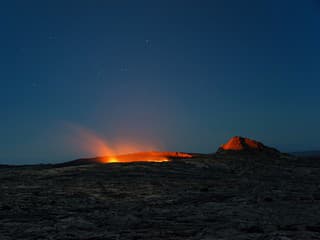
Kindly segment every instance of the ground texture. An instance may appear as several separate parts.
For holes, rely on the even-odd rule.
[[[201,240],[220,239],[259,239],[263,240],[320,239],[320,161],[313,161],[285,158],[278,159],[266,158],[254,158],[242,156],[216,157],[208,159],[193,159],[159,163],[144,163],[110,164],[105,165],[95,164],[61,167],[51,165],[0,168],[0,240],[23,239],[55,239],[59,240],[76,239],[88,240],[109,239],[119,240],[132,239],[197,239]]]

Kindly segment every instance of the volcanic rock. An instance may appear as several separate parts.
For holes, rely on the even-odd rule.
[[[70,161],[54,165],[57,167],[77,166],[81,165],[94,164],[112,163],[119,162],[117,163],[140,162],[159,162],[175,160],[179,159],[203,158],[207,158],[209,156],[206,154],[195,153],[175,152],[169,152],[151,151],[146,152],[140,152],[124,154],[112,156],[104,156],[89,158],[83,158]]]
[[[252,239],[269,240],[282,239],[299,240],[320,239],[320,201],[317,196],[320,192],[320,180],[319,176],[320,162],[301,158],[276,160],[273,155],[256,155],[255,161],[247,161],[252,155],[245,155],[245,162],[238,156],[232,160],[228,155],[212,156],[164,162],[134,162],[122,164],[89,164],[64,166],[58,165],[43,165],[13,166],[0,169],[0,240],[29,240],[40,239],[63,240],[164,240],[200,240],[221,239],[243,240]]]
[[[280,153],[277,149],[266,146],[262,143],[251,139],[239,136],[236,136],[231,138],[228,142],[220,146],[217,152],[218,153],[229,153],[231,152],[236,153],[234,152],[243,153],[251,153],[249,154],[255,153],[276,154],[280,154]]]

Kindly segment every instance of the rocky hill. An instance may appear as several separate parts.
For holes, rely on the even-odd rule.
[[[280,151],[274,148],[266,146],[262,143],[252,139],[239,136],[236,136],[231,138],[228,142],[220,146],[217,151],[217,154],[228,154],[232,153],[249,154],[255,154],[264,155],[262,154],[269,155],[281,155]]]

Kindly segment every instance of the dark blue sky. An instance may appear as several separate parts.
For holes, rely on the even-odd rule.
[[[287,0],[243,1],[236,0],[186,1],[165,0],[157,1],[107,1],[99,0],[81,1],[22,1],[0,3],[0,24],[1,28],[0,49],[0,105],[1,109],[0,128],[0,163],[20,163],[64,161],[83,156],[83,150],[68,145],[69,125],[77,125],[95,132],[109,140],[120,137],[148,141],[157,141],[163,150],[214,152],[218,146],[234,135],[242,135],[257,139],[286,151],[320,149],[319,135],[320,131],[320,74],[319,70],[320,38],[320,5],[318,1]]]

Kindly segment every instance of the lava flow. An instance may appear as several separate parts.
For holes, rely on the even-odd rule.
[[[117,163],[134,162],[167,162],[171,160],[169,159],[180,158],[192,158],[192,155],[187,153],[177,152],[165,152],[151,151],[149,152],[140,152],[128,154],[124,154],[115,156],[105,157],[100,158],[102,163],[112,163],[119,162]]]
[[[98,156],[102,156],[95,159],[101,163],[115,163],[138,162],[167,162],[172,159],[179,158],[190,158],[193,156],[191,154],[179,152],[160,152],[158,147],[152,146],[148,142],[148,144],[137,143],[137,141],[123,141],[125,140],[114,142],[111,144],[107,143],[107,141],[97,134],[87,129],[80,127],[73,126],[72,128],[76,134],[76,137],[73,142],[80,149],[87,154]]]

